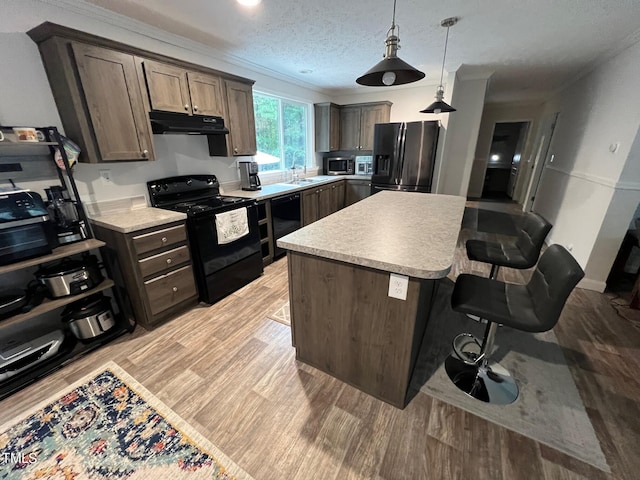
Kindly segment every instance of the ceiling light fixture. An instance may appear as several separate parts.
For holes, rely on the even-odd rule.
[[[238,3],[244,6],[249,6],[249,7],[258,5],[263,0],[237,0]]]
[[[442,19],[441,26],[447,28],[447,31],[443,58],[440,83],[436,91],[436,101],[424,109],[419,112],[421,113],[449,113],[457,110],[443,101],[444,96],[443,77],[447,48],[449,32],[449,28],[458,22],[458,17],[451,17],[443,20]]]
[[[399,26],[395,24],[396,0],[394,1],[392,24],[387,33],[385,53],[382,60],[355,81],[359,84],[367,86],[388,86],[405,84],[417,81],[425,77],[425,74],[397,57],[397,52],[400,47],[399,30]],[[396,35],[396,28],[398,32]]]

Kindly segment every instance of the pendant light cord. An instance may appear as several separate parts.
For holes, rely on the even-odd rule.
[[[443,85],[442,83],[443,79],[443,73],[445,65],[446,54],[447,50],[449,31],[450,26],[447,26],[447,30],[445,44],[443,59],[441,72],[440,87],[444,86]]]

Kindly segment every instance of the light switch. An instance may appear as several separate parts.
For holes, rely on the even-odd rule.
[[[406,300],[407,296],[408,286],[409,277],[407,276],[391,273],[390,277],[388,295],[389,297],[396,298],[402,300]]]

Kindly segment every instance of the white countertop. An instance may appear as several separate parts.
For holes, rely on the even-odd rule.
[[[340,175],[336,176],[320,175],[321,176],[308,177],[315,181],[309,183],[305,182],[300,184],[280,183],[262,185],[261,190],[253,191],[236,190],[228,191],[225,190],[224,195],[263,200],[279,196],[280,195],[300,191],[322,185],[346,179],[353,179],[370,181],[372,176],[362,175]]]
[[[123,233],[128,233],[187,219],[187,214],[168,210],[151,207],[139,207],[125,212],[106,213],[101,215],[95,215],[90,218],[91,223],[105,228]]]
[[[458,196],[390,191],[382,191],[279,239],[276,244],[285,249],[418,278],[433,279],[445,277],[451,269],[465,205],[465,198]]]

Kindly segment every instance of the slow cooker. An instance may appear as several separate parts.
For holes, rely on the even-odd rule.
[[[105,296],[101,293],[97,293],[73,303],[67,306],[62,313],[62,319],[69,327],[74,336],[81,340],[91,340],[104,334],[111,330],[115,325],[115,317],[111,307],[110,298]]]
[[[90,255],[80,260],[65,259],[57,264],[41,268],[35,274],[36,278],[47,288],[51,297],[55,298],[78,294],[94,287],[102,281],[103,277],[99,268],[97,259],[94,255]]]

